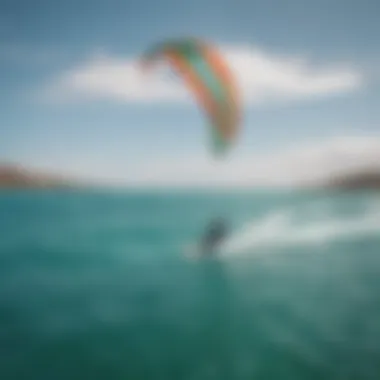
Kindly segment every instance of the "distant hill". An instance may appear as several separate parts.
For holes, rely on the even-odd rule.
[[[73,183],[75,182],[54,175],[38,173],[33,171],[28,170],[22,167],[16,165],[0,164],[0,188],[67,188],[79,185]]]
[[[17,165],[0,163],[0,189],[69,189],[89,187],[96,187],[95,183],[92,184],[70,178],[65,178],[61,176],[43,173]],[[363,170],[359,172],[348,174],[342,174],[321,182],[318,184],[311,185],[311,188],[316,188],[344,190],[380,190],[380,168],[377,170]]]
[[[377,189],[380,190],[380,169],[376,170],[368,170],[360,172],[342,175],[334,178],[328,181],[327,182],[324,187],[335,189],[356,190],[373,190]]]

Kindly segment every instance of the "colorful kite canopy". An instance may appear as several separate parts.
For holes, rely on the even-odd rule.
[[[194,95],[199,105],[206,115],[211,125],[212,147],[213,153],[219,155],[224,154],[229,146],[235,141],[239,130],[240,118],[240,101],[237,86],[233,75],[224,59],[214,46],[198,39],[192,38],[172,40],[156,44],[142,56],[142,65],[146,69],[163,60],[169,63],[174,70],[181,78]]]

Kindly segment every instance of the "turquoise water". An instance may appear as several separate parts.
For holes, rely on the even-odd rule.
[[[0,379],[72,380],[77,379],[193,379],[380,379],[380,196],[371,193],[355,194],[248,192],[233,193],[149,192],[0,192]],[[222,248],[218,259],[198,260],[190,255],[191,249],[209,220],[218,215],[226,216],[233,226],[233,233]]]

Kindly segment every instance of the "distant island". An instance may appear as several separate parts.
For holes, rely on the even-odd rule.
[[[28,169],[22,166],[11,164],[0,164],[0,189],[69,189],[89,187],[96,187],[95,183],[91,184],[80,180],[75,180],[71,178],[64,178],[63,176],[41,173],[35,170]],[[347,174],[342,174],[307,187],[310,189],[316,188],[330,190],[380,190],[380,168],[377,170],[362,170],[355,173]]]
[[[35,171],[28,170],[20,166],[12,164],[0,164],[0,189],[31,189],[35,188],[38,189],[61,188],[71,188],[79,185],[73,181],[53,175],[38,173]]]
[[[337,176],[329,180],[322,185],[322,187],[330,189],[353,190],[380,190],[380,169],[376,170],[369,170],[364,170],[353,173]]]

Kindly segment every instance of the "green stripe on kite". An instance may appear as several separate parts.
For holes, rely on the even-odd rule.
[[[226,102],[228,98],[227,94],[226,89],[223,85],[220,80],[215,74],[214,70],[210,66],[203,56],[201,48],[190,43],[183,43],[177,46],[177,50],[191,62],[195,69],[198,74],[207,85],[213,95],[218,101],[222,103]]]

